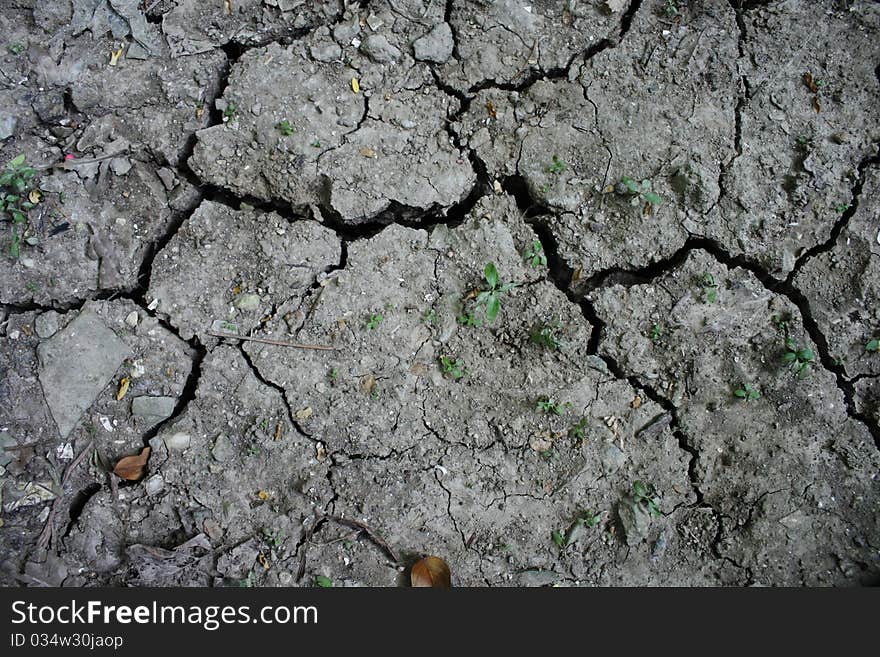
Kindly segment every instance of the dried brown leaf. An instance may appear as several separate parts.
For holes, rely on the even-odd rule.
[[[414,564],[411,569],[411,586],[416,587],[451,588],[451,575],[449,567],[443,559],[435,556],[426,556]]]
[[[114,468],[113,472],[121,478],[130,481],[139,481],[144,475],[146,466],[150,452],[150,447],[144,447],[140,454],[132,456],[125,457],[119,460]]]

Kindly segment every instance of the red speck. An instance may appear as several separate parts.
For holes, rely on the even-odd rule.
[[[69,160],[74,159],[74,155],[70,154],[66,154],[64,157],[65,161]]]

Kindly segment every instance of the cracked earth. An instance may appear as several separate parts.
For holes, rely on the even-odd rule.
[[[0,155],[5,163],[25,153],[40,200],[28,215],[20,256],[9,254],[9,216],[0,226],[0,583],[7,585],[288,585],[396,586],[419,557],[434,553],[449,562],[455,585],[855,585],[880,581],[880,309],[880,4],[874,0],[358,0],[58,0],[0,0]],[[115,463],[151,447],[144,477],[130,481],[111,475]],[[497,319],[487,317],[488,262],[504,284]]]

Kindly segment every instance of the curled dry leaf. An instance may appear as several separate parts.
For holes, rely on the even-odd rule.
[[[435,556],[426,556],[414,564],[411,569],[411,586],[416,587],[451,588],[451,575],[449,567],[443,559]]]
[[[124,457],[118,461],[113,471],[118,476],[123,479],[131,481],[139,481],[144,475],[146,466],[150,452],[150,447],[145,447],[139,455]]]

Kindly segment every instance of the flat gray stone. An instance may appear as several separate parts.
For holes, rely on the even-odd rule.
[[[173,397],[155,396],[140,396],[132,399],[131,409],[133,415],[145,419],[150,425],[154,425],[166,419],[172,415],[177,399]]]
[[[60,324],[60,315],[55,311],[48,311],[37,316],[34,322],[34,327],[36,332],[39,337],[44,339],[52,336],[58,331]]]
[[[66,328],[38,346],[39,378],[47,404],[57,425],[62,439],[68,436],[82,415],[92,404],[100,393],[111,381],[116,371],[130,352],[128,347],[90,308],[85,307],[80,313]]]
[[[451,28],[448,23],[443,22],[435,26],[430,32],[416,40],[413,44],[415,58],[420,61],[427,61],[442,64],[446,62],[453,54],[454,42]]]

